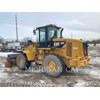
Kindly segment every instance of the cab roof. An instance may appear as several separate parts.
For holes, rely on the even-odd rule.
[[[35,28],[38,29],[48,27],[53,27],[59,29],[60,29],[62,28],[54,24],[50,24],[43,26]]]

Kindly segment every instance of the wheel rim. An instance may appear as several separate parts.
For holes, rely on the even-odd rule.
[[[19,65],[23,65],[23,63],[24,63],[22,58],[20,58],[19,61]]]
[[[49,71],[55,71],[56,65],[57,64],[53,61],[49,61],[48,63],[48,67]]]

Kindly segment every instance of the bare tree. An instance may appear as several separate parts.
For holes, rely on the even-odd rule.
[[[28,37],[26,37],[21,41],[26,42],[28,42],[30,39],[32,42],[32,38]]]
[[[4,43],[4,39],[1,35],[0,38],[0,43]]]

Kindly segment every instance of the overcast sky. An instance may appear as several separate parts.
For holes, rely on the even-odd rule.
[[[0,36],[4,37],[6,39],[16,39],[15,28],[15,14],[17,14],[18,18],[18,27],[19,39],[23,39],[23,38],[28,36],[32,38],[33,39],[35,38],[32,33],[34,28],[35,27],[48,24],[55,24],[64,27],[65,31],[64,29],[63,35],[64,37],[69,38],[71,37],[71,33],[73,34],[73,38],[80,39],[96,39],[100,38],[100,13],[68,13],[70,12],[62,13],[62,12],[53,13],[47,12],[49,13],[37,13],[33,12],[35,13],[0,13]]]

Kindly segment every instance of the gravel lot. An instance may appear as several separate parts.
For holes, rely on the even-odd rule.
[[[65,75],[62,75],[57,78],[53,78],[48,76],[41,72],[38,72],[39,71],[38,68],[39,66],[36,67],[37,68],[37,72],[31,72],[33,71],[31,70],[35,67],[32,67],[28,70],[26,71],[21,71],[17,69],[19,68],[15,67],[11,68],[12,69],[6,68],[5,69],[4,64],[6,57],[5,55],[4,58],[2,53],[0,53],[0,86],[5,87],[3,86],[10,87],[18,87],[18,86],[22,87],[26,86],[25,87],[29,86],[38,87],[99,87],[100,85],[100,47],[90,47],[89,49],[89,53],[91,57],[91,61],[88,64],[84,69],[72,69],[72,71],[71,72],[67,72]]]

